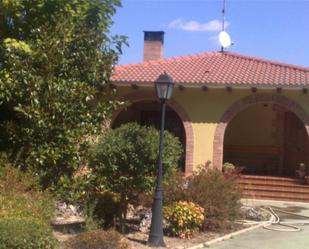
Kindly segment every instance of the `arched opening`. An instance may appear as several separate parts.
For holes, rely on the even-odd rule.
[[[274,176],[293,176],[300,163],[308,163],[309,146],[305,127],[299,118],[292,112],[275,104],[268,104],[257,104],[249,107],[241,111],[229,122],[225,131],[224,140],[223,162],[230,162],[236,165],[243,167],[243,173],[246,174]]]
[[[214,167],[221,169],[223,162],[230,161],[235,164],[245,167],[245,173],[262,175],[285,176],[295,176],[295,171],[301,163],[309,164],[309,118],[307,113],[296,103],[286,97],[276,94],[254,94],[237,101],[225,112],[217,126],[214,139],[214,156],[213,161]]]
[[[121,111],[115,118],[112,124],[111,128],[116,128],[125,123],[131,122],[135,122],[141,125],[152,126],[160,130],[160,116],[161,118],[160,109],[160,105],[158,101],[152,100],[145,100],[132,103],[132,104]],[[168,105],[166,111],[166,118],[165,129],[167,130],[177,137],[178,137],[183,147],[183,153],[179,162],[179,167],[184,173],[185,169],[185,164],[186,160],[185,156],[186,148],[186,134],[182,119],[181,119],[177,113],[172,107]]]

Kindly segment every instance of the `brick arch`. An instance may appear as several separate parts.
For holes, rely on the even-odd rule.
[[[223,161],[223,156],[224,136],[226,128],[230,121],[240,112],[253,105],[264,103],[269,103],[278,105],[294,113],[303,123],[305,127],[309,138],[309,116],[306,112],[300,105],[288,98],[284,96],[276,94],[255,94],[243,98],[237,101],[225,111],[218,124],[215,131],[213,146],[214,151],[213,156],[213,167],[217,168],[221,170]]]
[[[175,111],[181,120],[185,131],[186,140],[185,163],[185,174],[190,175],[193,171],[193,150],[194,142],[192,122],[184,109],[172,98],[167,103],[168,106]],[[144,92],[136,91],[121,98],[125,101],[129,101],[129,105],[130,104],[143,101],[150,101],[157,100],[155,93],[148,92]],[[111,118],[110,127],[111,127],[115,120],[118,115],[124,110],[126,106],[123,106],[115,111]]]

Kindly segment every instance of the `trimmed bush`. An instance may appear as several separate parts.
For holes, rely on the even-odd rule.
[[[168,222],[170,226],[171,231],[173,236],[178,236],[181,238],[192,238],[193,232],[198,230],[202,227],[204,220],[204,209],[198,205],[191,202],[180,201],[164,208],[164,217]]]
[[[152,192],[155,185],[155,180],[157,165],[159,138],[159,131],[152,127],[147,127],[141,126],[135,123],[128,123],[114,130],[110,129],[103,136],[93,150],[89,165],[96,186],[104,186],[98,191],[105,191],[106,189],[120,195],[120,208],[121,212],[120,219],[121,222],[126,219],[126,212],[128,204],[136,202],[139,194]],[[164,177],[166,178],[173,174],[177,168],[177,163],[180,157],[182,150],[181,144],[178,139],[166,131],[164,134],[164,142],[163,161]]]
[[[17,219],[0,219],[0,249],[51,249],[56,248],[56,240],[53,238],[51,230],[47,226],[40,224],[36,223],[32,221]]]
[[[67,248],[68,249],[129,249],[130,247],[123,239],[123,237],[117,232],[112,230],[108,231],[96,230],[97,231],[93,231],[80,234],[71,239],[65,244]]]

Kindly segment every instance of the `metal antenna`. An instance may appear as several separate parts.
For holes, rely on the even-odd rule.
[[[226,17],[225,16],[226,4],[226,0],[223,0],[222,16],[222,31],[225,31],[225,21]],[[221,52],[225,51],[224,50],[224,48],[222,45],[221,47]]]

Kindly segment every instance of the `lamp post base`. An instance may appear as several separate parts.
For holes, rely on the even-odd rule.
[[[150,236],[149,241],[148,239],[147,245],[151,247],[166,247],[166,245],[163,240],[162,235],[152,235],[154,236]]]

